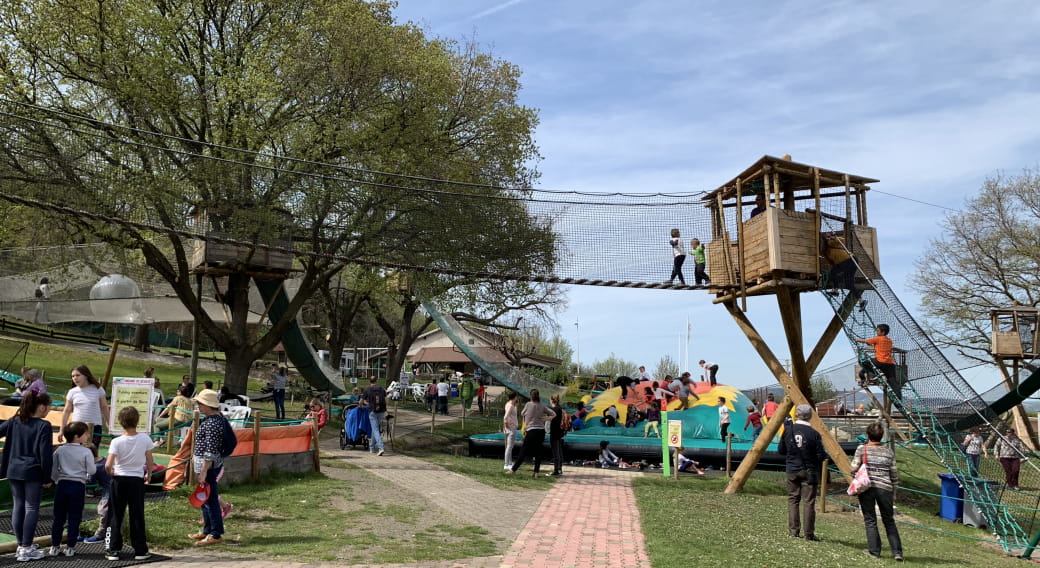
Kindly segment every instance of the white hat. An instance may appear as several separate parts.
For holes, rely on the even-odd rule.
[[[218,393],[216,391],[209,389],[203,389],[197,393],[193,399],[200,404],[213,408],[220,408],[219,397]]]

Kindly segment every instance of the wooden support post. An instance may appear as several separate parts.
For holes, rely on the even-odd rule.
[[[261,413],[255,410],[252,414],[253,446],[251,456],[252,460],[251,467],[251,480],[258,481],[260,477],[260,462],[261,456],[260,452],[261,436]]]
[[[784,368],[762,337],[744,314],[732,300],[724,304],[738,325],[748,338],[753,347],[775,376],[795,404],[809,404],[808,400],[799,388],[794,379]],[[851,476],[847,472],[851,469],[851,464],[843,449],[829,432],[819,416],[814,412],[811,418],[811,423],[814,429],[821,433],[825,449],[838,468],[851,480]],[[749,454],[743,461],[736,475],[725,492],[738,492],[757,463],[761,456]],[[806,365],[803,360],[799,366]]]
[[[820,479],[821,481],[819,491],[820,493],[818,501],[820,504],[821,512],[826,513],[826,499],[827,487],[829,483],[829,466],[830,460],[826,459],[822,462],[822,467]]]
[[[174,426],[172,419],[166,434],[166,450],[168,454],[172,455],[173,452]],[[175,412],[172,413],[175,415]]]
[[[726,440],[726,462],[725,466],[727,479],[732,477],[732,437],[727,433]]]
[[[740,178],[736,179],[736,194],[735,221],[737,231],[738,253],[738,261],[739,271],[741,275],[741,309],[746,311],[747,307],[746,284],[745,285],[747,273],[745,259],[745,241],[742,216],[742,208],[740,205],[742,201],[742,183]]]
[[[103,387],[107,393],[111,393],[111,388],[112,370],[114,363],[120,344],[120,340],[117,338],[113,340],[110,350],[107,365],[103,379]]]
[[[312,441],[311,445],[312,449],[314,468],[315,472],[321,472],[320,459],[320,450],[318,437],[319,431],[316,417],[311,417],[312,437]]]
[[[821,212],[820,183],[820,175],[819,168],[812,168],[813,178],[814,218],[815,235],[814,244],[814,252],[816,268],[815,272],[818,279],[822,272],[821,264],[821,257],[823,252],[821,248],[822,217]]]
[[[435,429],[436,418],[439,401],[439,396],[438,399],[435,399],[433,407],[433,411],[431,413],[431,419],[430,434],[434,433]]]
[[[197,440],[197,433],[200,420],[199,417],[199,411],[195,410],[193,413],[191,430],[192,434],[192,440],[190,456],[194,456],[194,451]],[[186,463],[186,476],[187,484],[189,487],[197,484],[193,465],[193,461],[190,457]]]
[[[793,401],[786,395],[782,400],[772,418],[765,423],[763,430],[753,444],[751,449],[745,456],[723,493],[730,494],[738,492],[751,474],[761,457],[780,429],[784,421],[784,417],[789,415],[794,406]]]

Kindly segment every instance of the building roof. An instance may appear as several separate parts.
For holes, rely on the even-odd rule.
[[[454,347],[426,347],[418,350],[411,358],[413,363],[466,363],[471,361],[466,354]],[[487,347],[470,347],[483,359],[490,362],[499,362],[508,363],[507,358],[500,352],[494,349]]]
[[[866,184],[876,183],[880,180],[817,167],[792,161],[788,159],[765,155],[738,175],[707,195],[704,199],[710,202],[715,200],[717,194],[722,193],[724,200],[735,196],[737,179],[741,180],[746,184],[749,180],[760,179],[763,168],[769,168],[788,175],[792,182],[795,189],[811,189],[811,181],[814,175],[814,170],[818,170],[820,174],[820,189],[844,185],[844,176],[848,176],[850,185],[867,189]],[[751,187],[744,187],[743,191],[745,195],[752,193]]]

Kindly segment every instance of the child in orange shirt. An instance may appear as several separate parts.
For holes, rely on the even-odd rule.
[[[891,328],[886,324],[878,324],[876,330],[878,336],[868,339],[854,339],[858,342],[870,345],[874,348],[874,358],[870,360],[869,364],[863,365],[859,374],[860,384],[865,385],[869,383],[871,373],[870,368],[872,367],[884,375],[884,379],[891,386],[898,384],[898,377],[895,362],[892,356],[893,346],[892,340],[887,337]]]

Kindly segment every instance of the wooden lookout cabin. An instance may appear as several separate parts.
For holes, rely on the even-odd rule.
[[[226,216],[207,209],[200,209],[193,217],[194,230],[208,238],[194,240],[190,260],[193,273],[214,276],[222,276],[234,272],[243,272],[254,277],[284,279],[292,269],[293,258],[291,253],[276,249],[292,250],[291,236],[284,234],[284,230],[276,230],[275,227],[292,227],[288,212],[276,212],[275,216],[281,223],[271,223],[272,227],[259,241],[268,246],[256,247],[223,242],[218,239],[241,240],[220,229]]]
[[[1000,359],[1029,360],[1036,358],[1040,353],[1040,338],[1038,332],[1040,321],[1040,308],[1019,305],[1006,308],[991,310],[992,327],[991,350],[993,356]]]
[[[788,157],[764,156],[743,172],[708,195],[705,199],[711,212],[713,240],[706,246],[708,266],[713,285],[729,289],[719,298],[773,294],[780,283],[797,292],[816,290],[821,269],[821,251],[827,237],[849,229],[856,237],[848,242],[857,242],[867,249],[876,267],[878,259],[876,230],[868,225],[866,195],[870,185],[878,180],[794,162]]]

